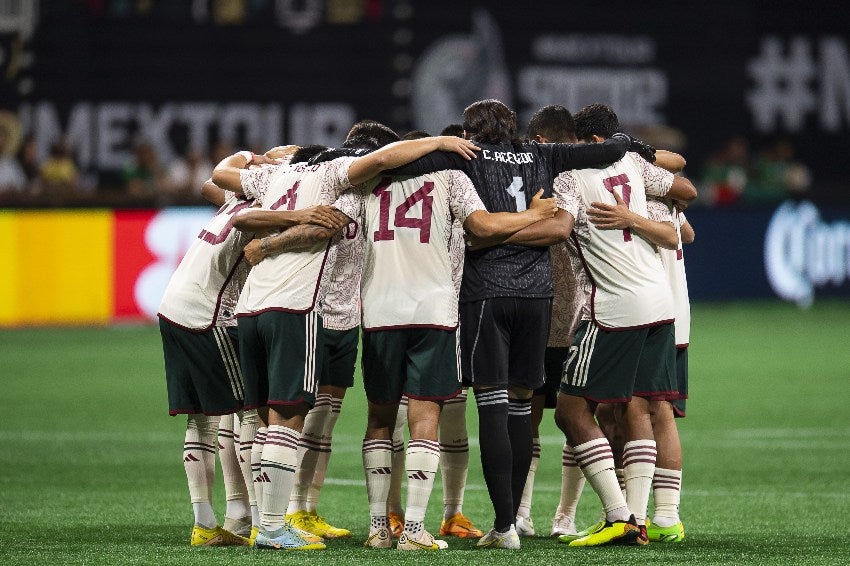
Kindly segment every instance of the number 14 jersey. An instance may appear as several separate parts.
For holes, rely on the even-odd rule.
[[[371,182],[363,189],[342,196],[336,205],[352,219],[363,218],[362,228],[367,239],[361,285],[361,296],[364,331],[404,328],[431,328],[451,330],[458,325],[458,297],[453,278],[453,271],[463,259],[463,249],[451,244],[453,219],[463,223],[469,215],[478,210],[486,210],[471,181],[465,174],[457,171],[443,171],[412,178],[383,177]]]

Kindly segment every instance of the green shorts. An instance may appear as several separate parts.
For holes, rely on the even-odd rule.
[[[240,351],[244,381],[246,410],[267,405],[291,405],[303,402],[313,406],[324,359],[322,321],[317,313],[296,314],[280,311],[265,311],[252,316],[240,316],[238,320]]]
[[[367,399],[374,403],[398,403],[403,394],[413,399],[439,401],[456,397],[460,392],[458,345],[456,330],[451,331],[426,328],[403,328],[395,330],[385,330],[363,333],[362,368]]]
[[[617,331],[606,331],[587,321],[582,321],[577,330],[560,387],[562,393],[582,397],[595,402],[628,402],[633,395],[655,399],[671,399],[674,395],[674,340],[672,323],[650,327]]]
[[[238,344],[236,328],[215,327],[207,332],[193,332],[177,326],[160,318],[159,324],[162,338],[169,406],[169,414],[193,414],[220,415],[234,413],[242,408],[243,400],[242,377],[238,360]]]
[[[323,329],[324,337],[324,356],[323,369],[320,379],[319,384],[323,386],[332,386],[344,388],[353,387],[355,368],[357,359],[359,340],[359,326],[345,331],[329,329]]]
[[[686,416],[686,400],[688,397],[688,349],[686,345],[685,347],[676,349],[676,362],[677,394],[676,398],[670,400],[676,417],[682,418]]]

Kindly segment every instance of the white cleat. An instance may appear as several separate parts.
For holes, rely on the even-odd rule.
[[[492,528],[485,536],[478,540],[477,547],[486,548],[515,549],[520,549],[521,545],[519,536],[514,525],[511,525],[510,529],[505,533],[501,533]]]
[[[553,517],[552,527],[550,535],[552,537],[556,537],[564,535],[575,535],[577,532],[573,517],[571,517],[559,512]]]
[[[522,537],[535,537],[536,533],[533,522],[531,517],[527,517],[517,516],[515,525],[517,534]]]
[[[392,548],[392,537],[389,529],[385,527],[380,528],[370,528],[369,536],[363,545],[368,548]]]

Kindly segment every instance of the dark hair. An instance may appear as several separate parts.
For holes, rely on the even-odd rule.
[[[463,128],[466,132],[467,138],[484,143],[491,143],[496,144],[510,141],[516,137],[516,114],[500,101],[493,99],[486,99],[474,103],[466,107],[463,113]]]
[[[314,165],[342,157],[359,157],[367,154],[371,152],[371,149],[358,148],[327,148],[309,159],[308,164],[310,165]]]
[[[451,136],[462,137],[464,129],[462,124],[450,124],[441,131],[439,135],[442,136]]]
[[[607,139],[611,137],[615,133],[619,131],[619,122],[616,114],[609,106],[597,103],[585,107],[574,116],[576,131],[578,138],[585,141],[590,141],[594,135]]]
[[[293,155],[290,163],[294,164],[302,162],[306,162],[314,156],[328,149],[328,146],[315,144],[316,145],[309,145],[300,147]]]
[[[570,143],[576,141],[576,126],[572,115],[567,109],[559,105],[549,105],[540,109],[533,114],[529,122],[527,130],[527,136],[530,142],[538,135],[546,138],[552,142]]]
[[[400,138],[403,140],[415,140],[424,138],[431,137],[429,133],[423,130],[414,130],[405,134]]]
[[[361,120],[353,125],[347,136],[343,146],[345,148],[377,149],[386,145],[400,140],[399,135],[393,130],[385,125],[373,120]]]

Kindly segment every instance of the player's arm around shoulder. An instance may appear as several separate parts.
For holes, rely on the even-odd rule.
[[[408,140],[396,142],[385,146],[371,153],[356,159],[350,164],[348,171],[348,178],[351,185],[358,185],[374,177],[385,170],[392,169],[411,162],[431,152],[440,150],[453,152],[468,160],[474,159],[479,148],[473,142],[454,136],[438,136],[413,140]]]

